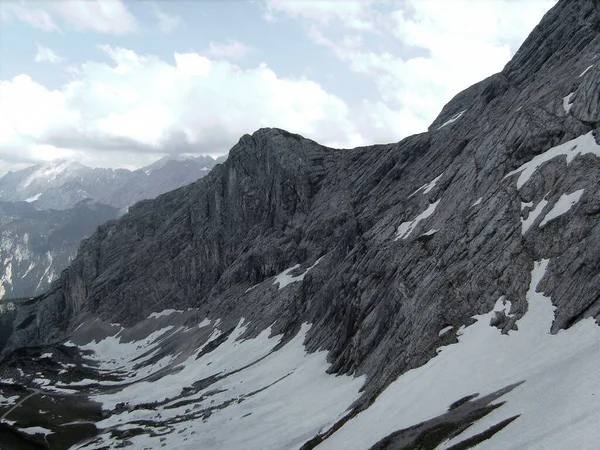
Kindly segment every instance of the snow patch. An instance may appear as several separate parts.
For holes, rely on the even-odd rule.
[[[466,111],[467,110],[464,110],[455,115],[447,121],[440,126],[437,130],[439,130],[453,123],[459,119]]]
[[[36,201],[41,197],[42,193],[39,193],[31,197],[26,199],[25,201],[30,203]]]
[[[579,76],[580,79],[582,77],[595,65],[593,64],[591,65],[584,70]]]
[[[39,434],[48,435],[53,434],[53,431],[37,426],[38,427],[20,428],[19,429],[19,430],[25,433],[32,435]]]
[[[437,447],[447,449],[475,435],[508,418],[519,415],[515,421],[492,437],[478,444],[477,449],[515,449],[519,448],[558,449],[578,448],[587,449],[597,448],[597,425],[600,421],[600,407],[597,400],[598,378],[589,374],[597,374],[600,369],[600,329],[591,317],[553,335],[549,332],[554,319],[554,309],[551,299],[536,290],[548,267],[548,260],[534,262],[529,289],[526,295],[528,310],[517,323],[518,329],[505,335],[489,324],[496,311],[507,311],[508,306],[499,299],[491,313],[475,316],[476,323],[464,328],[458,343],[442,347],[442,351],[423,366],[404,373],[381,394],[370,408],[354,417],[320,445],[319,449],[367,449],[389,434],[444,414],[455,401],[474,394],[481,397],[516,383],[525,382],[495,401],[505,403],[457,436]]]
[[[302,281],[307,274],[311,270],[321,261],[322,257],[321,256],[314,264],[308,268],[302,274],[294,276],[289,274],[298,268],[301,264],[297,264],[287,269],[276,277],[272,285],[279,284],[278,289],[280,290],[292,283]]]
[[[446,334],[452,330],[453,328],[453,326],[448,326],[439,331],[438,336],[440,337]]]
[[[412,221],[404,222],[398,226],[396,234],[395,241],[399,239],[406,239],[412,232],[415,228],[421,221],[430,217],[435,211],[440,201],[440,199],[434,203],[430,204],[427,209],[420,214],[416,217]]]
[[[130,405],[167,401],[153,408],[143,408],[124,411],[97,423],[98,427],[106,431],[93,441],[94,448],[105,447],[114,448],[120,442],[114,438],[109,428],[116,427],[121,430],[137,428],[144,431],[129,438],[133,448],[159,448],[166,435],[169,448],[190,449],[256,448],[269,449],[295,448],[318,433],[329,428],[346,414],[351,404],[359,398],[366,377],[334,376],[328,374],[327,352],[323,351],[307,354],[303,344],[311,325],[303,324],[298,334],[277,351],[272,351],[281,341],[282,336],[269,337],[272,329],[266,329],[253,339],[239,339],[247,329],[242,319],[227,339],[210,352],[202,354],[202,347],[179,365],[180,370],[150,382],[142,381],[128,385],[118,392],[94,395],[92,399],[101,402],[105,409],[112,409],[118,403],[124,402]],[[201,389],[187,394],[184,388],[214,377],[214,382]],[[103,358],[114,358],[116,354],[102,353]],[[196,419],[189,418],[196,413]]]
[[[183,310],[167,309],[166,309],[160,312],[155,312],[149,315],[147,319],[154,319],[159,318],[164,316],[168,316],[172,314],[178,313],[180,314],[185,312]]]
[[[0,406],[3,407],[15,405],[17,401],[21,397],[18,395],[9,397],[5,397],[0,394]],[[4,380],[1,381],[5,382]]]
[[[576,204],[578,203],[585,189],[574,191],[574,192],[570,194],[563,194],[558,200],[553,207],[543,219],[539,226],[540,228],[544,226],[549,222],[566,213]]]
[[[425,184],[416,190],[411,194],[410,194],[408,198],[410,198],[417,194],[419,191],[423,190],[423,194],[426,194],[430,192],[436,185],[443,175],[443,173],[437,177],[430,182]]]
[[[572,106],[571,99],[574,94],[574,92],[571,93],[567,95],[568,96],[563,97],[563,108],[566,114],[567,113],[568,114],[569,113]]]
[[[533,224],[541,214],[548,203],[545,197],[544,197],[533,210],[529,211],[528,217],[525,219],[521,218],[522,230],[523,235],[530,229]],[[530,207],[533,206],[533,202],[528,203],[522,203],[521,210],[528,206]]]
[[[545,163],[559,156],[565,156],[567,165],[571,163],[577,155],[592,154],[600,158],[600,147],[595,141],[592,130],[591,132],[552,148],[545,152],[536,156],[530,161],[522,165],[518,168],[510,172],[504,176],[503,180],[516,174],[520,174],[517,180],[517,189],[520,189],[530,178],[537,169]]]

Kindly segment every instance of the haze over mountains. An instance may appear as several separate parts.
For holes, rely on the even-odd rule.
[[[79,163],[60,160],[34,166],[15,172],[10,172],[0,179],[0,201],[27,201],[38,209],[68,209],[84,199],[89,199],[118,208],[124,208],[140,200],[153,198],[160,194],[190,183],[204,176],[216,164],[223,161],[225,156],[216,160],[209,156],[191,157],[171,157],[167,156],[150,165],[134,171],[122,169],[90,168]]]
[[[446,105],[427,131],[392,144],[337,150],[277,128],[264,128],[241,137],[225,162],[194,183],[131,207],[126,215],[103,225],[82,244],[77,256],[47,292],[19,306],[0,366],[0,437],[40,448],[314,449],[596,449],[599,441],[600,299],[600,101],[600,3],[596,0],[560,0],[546,15],[504,70],[461,92]]]
[[[89,236],[99,225],[124,213],[129,206],[140,200],[153,198],[163,193],[190,183],[206,175],[222,158],[216,160],[208,156],[194,157],[165,157],[150,165],[137,170],[90,168],[76,162],[56,161],[9,173],[0,179],[0,299],[9,298],[30,297],[45,291],[75,256],[81,240]]]

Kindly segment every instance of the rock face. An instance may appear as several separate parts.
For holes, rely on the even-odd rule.
[[[27,202],[0,202],[0,275],[0,299],[9,298],[31,297],[46,291],[52,282],[76,255],[80,241],[94,232],[98,225],[118,216],[117,208],[96,203],[88,200],[79,203],[73,207],[64,211],[50,210],[40,211]]]
[[[77,257],[47,293],[19,308],[14,332],[4,354],[18,348],[59,342],[81,324],[100,323],[138,327],[155,311],[193,308],[198,319],[208,318],[230,333],[244,319],[243,338],[258,338],[269,326],[273,335],[282,335],[282,347],[304,329],[306,351],[328,350],[329,372],[368,379],[352,414],[364,409],[400,375],[431,360],[440,346],[458,342],[465,325],[469,331],[473,316],[495,313],[485,319],[507,335],[528,328],[525,313],[538,311],[532,303],[542,291],[555,308],[548,331],[569,330],[600,316],[600,230],[598,226],[600,167],[600,6],[596,0],[562,0],[545,17],[503,71],[462,92],[446,105],[427,133],[411,136],[398,143],[338,151],[280,129],[263,129],[241,138],[225,163],[194,184],[137,204],[120,220],[107,223],[83,243]],[[374,436],[370,443],[380,449],[400,440],[414,442],[411,429],[388,438]],[[299,439],[308,449],[344,433],[343,420],[340,431]],[[510,429],[513,417],[497,429]],[[470,409],[460,408],[461,419]],[[354,440],[338,441],[339,447]]]
[[[207,174],[218,161],[208,156],[186,158],[165,157],[153,164],[138,170],[90,168],[76,162],[58,161],[32,167],[16,172],[10,172],[0,179],[0,201],[27,201],[39,209],[68,209],[82,200],[90,198],[101,203],[121,208],[125,208],[140,200],[153,198],[160,194],[193,182]]]

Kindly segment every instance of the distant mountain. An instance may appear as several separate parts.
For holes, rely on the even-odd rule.
[[[143,199],[150,199],[203,177],[217,164],[216,160],[208,156],[193,157],[167,156],[150,165],[134,171],[122,169],[93,169],[75,162],[59,161],[35,166],[16,172],[10,172],[0,180],[0,298],[30,297],[45,291],[52,282],[75,256],[80,241],[91,234],[99,225],[122,214],[127,207]]]
[[[118,209],[114,207],[97,203],[90,200],[85,200],[66,210],[38,210],[28,202],[0,202],[0,299],[6,298],[29,297],[45,291],[52,282],[75,256],[81,240],[91,234],[100,224],[117,217]]]
[[[125,208],[143,199],[151,199],[160,194],[188,184],[204,176],[217,164],[216,160],[208,156],[192,157],[177,157],[167,156],[151,165],[134,171],[122,169],[91,168],[78,163],[60,160],[34,166],[15,172],[10,172],[0,179],[0,201],[9,201],[13,202],[24,201],[30,203],[38,209],[67,209],[87,198],[119,208]]]
[[[161,194],[189,184],[206,175],[218,163],[208,155],[198,157],[165,157],[150,165],[131,173],[131,179],[99,199],[103,203],[108,204],[122,208],[133,204],[142,199],[151,199]]]

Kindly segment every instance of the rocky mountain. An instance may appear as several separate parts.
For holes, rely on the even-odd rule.
[[[94,232],[99,225],[118,216],[118,208],[96,203],[90,200],[85,200],[66,210],[38,210],[28,202],[0,202],[0,299],[9,298],[29,297],[45,292],[53,281],[75,256],[81,240]]]
[[[0,417],[4,423],[0,437],[40,448],[101,448],[260,449],[446,449],[491,448],[596,449],[600,411],[597,406],[600,332],[600,226],[600,101],[600,3],[596,0],[560,0],[544,18],[503,71],[460,93],[446,105],[428,131],[396,143],[340,151],[279,129],[264,129],[242,137],[225,162],[197,182],[133,206],[125,216],[104,225],[82,244],[77,257],[45,294],[21,304],[0,367]]]
[[[101,203],[121,208],[125,208],[140,200],[153,198],[160,194],[193,182],[207,174],[218,161],[208,156],[184,158],[167,156],[151,165],[138,170],[91,168],[78,163],[61,160],[33,166],[17,172],[10,172],[0,179],[0,201],[27,201],[39,209],[68,209],[82,200],[89,198]]]
[[[139,170],[92,169],[74,162],[59,161],[10,173],[0,179],[0,298],[30,297],[43,293],[75,256],[81,240],[89,236],[99,225],[124,213],[127,207],[141,199],[148,199],[190,183],[207,174],[218,161],[208,156],[196,157],[173,157],[169,156]],[[1,201],[5,197],[12,201]]]

